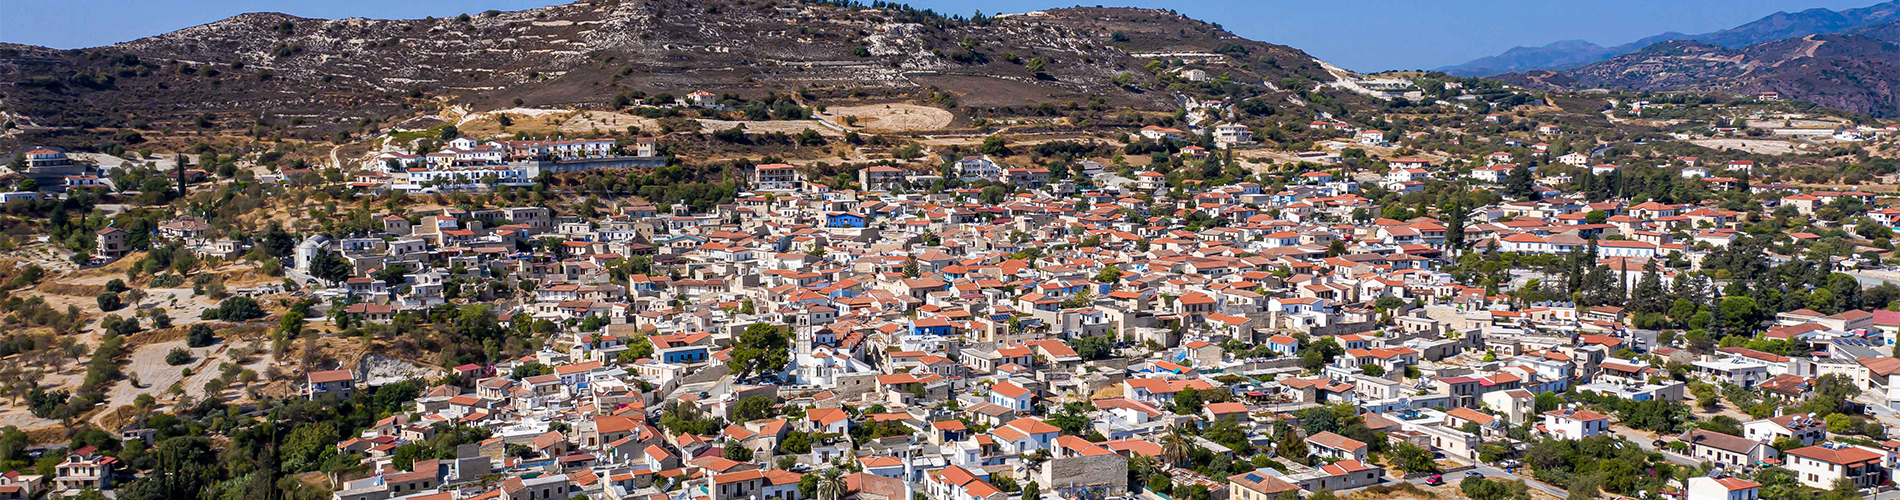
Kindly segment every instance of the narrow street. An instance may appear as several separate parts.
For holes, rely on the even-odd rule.
[[[1480,464],[1473,470],[1481,474],[1487,479],[1505,481],[1522,480],[1530,487],[1548,494],[1561,498],[1568,495],[1567,491],[1541,482],[1531,478],[1515,475],[1493,466]],[[1466,472],[1456,472],[1458,473],[1445,474],[1443,478],[1446,484],[1455,488],[1466,476]],[[1429,476],[1405,481],[1423,487]]]

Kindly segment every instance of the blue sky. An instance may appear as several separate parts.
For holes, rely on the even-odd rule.
[[[1361,71],[1431,68],[1460,63],[1520,45],[1540,45],[1559,40],[1582,39],[1610,46],[1669,31],[1700,33],[1738,25],[1778,11],[1797,11],[1815,7],[1839,9],[1870,5],[1880,0],[1330,0],[1222,0],[1170,1],[1124,0],[1101,5],[1175,8],[1188,16],[1219,23],[1237,34],[1254,39],[1293,46],[1345,67]],[[274,11],[315,18],[367,17],[386,18],[445,17],[491,9],[512,10],[549,5],[551,0],[46,0],[0,0],[0,41],[66,48],[105,45],[213,21],[244,12]],[[1065,6],[1074,1],[972,0],[912,0],[912,5],[966,15],[979,9],[988,14]]]

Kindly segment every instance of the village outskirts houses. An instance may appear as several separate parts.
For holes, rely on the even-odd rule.
[[[1381,497],[1413,483],[1551,478],[1564,465],[1511,453],[1514,444],[1589,460],[1641,450],[1697,472],[1632,478],[1624,497],[1747,500],[1794,487],[1761,472],[1773,468],[1805,488],[1886,487],[1900,462],[1900,444],[1879,437],[1900,402],[1900,313],[1885,310],[1892,290],[1861,285],[1880,276],[1882,245],[1861,236],[1900,226],[1900,212],[1875,191],[1787,184],[1786,165],[1746,151],[1633,155],[1591,125],[1480,99],[1477,92],[1518,92],[1467,78],[1442,87],[1468,117],[1381,121],[1314,106],[1290,122],[1242,113],[1244,99],[1185,97],[1189,120],[1138,113],[1111,133],[1128,144],[1028,142],[978,150],[932,138],[922,160],[881,150],[923,137],[895,134],[862,145],[868,161],[822,166],[806,151],[763,159],[722,159],[729,177],[658,186],[666,172],[696,172],[703,159],[671,158],[684,136],[451,137],[364,153],[347,181],[350,196],[406,191],[404,203],[364,203],[332,221],[278,225],[253,238],[211,209],[88,225],[59,237],[83,270],[153,255],[154,240],[238,267],[269,253],[282,272],[220,292],[248,319],[228,320],[222,305],[175,328],[271,322],[307,308],[309,329],[363,336],[279,371],[280,392],[316,408],[375,409],[323,432],[321,465],[292,461],[340,500],[1020,500],[1031,485],[1046,499],[1270,500],[1319,495]],[[117,447],[46,448],[39,474],[0,475],[0,499],[122,490],[124,482],[155,480],[129,443],[173,436],[169,422],[142,417],[108,433]],[[584,193],[561,175],[578,169],[688,165],[635,176],[639,193]],[[671,114],[724,117],[743,98],[715,88],[641,104]],[[1188,82],[1230,70],[1233,56],[1156,56]],[[1420,90],[1407,79],[1358,82],[1394,100]],[[1596,183],[1637,177],[1663,186],[1632,196]],[[998,27],[1052,20],[1048,12],[988,20]],[[1696,412],[1708,385],[1730,406]],[[829,5],[779,6],[769,12],[822,14]],[[161,271],[122,284],[196,277]],[[120,316],[154,308],[151,294]],[[1401,458],[1428,456],[1435,472]]]

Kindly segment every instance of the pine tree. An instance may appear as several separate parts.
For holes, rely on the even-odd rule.
[[[1671,302],[1662,286],[1655,259],[1651,257],[1645,265],[1645,274],[1636,287],[1633,299],[1630,304],[1637,313],[1660,313],[1666,311]]]
[[[1583,254],[1575,252],[1573,252],[1566,257],[1566,266],[1568,271],[1566,274],[1566,285],[1565,292],[1572,294],[1578,293],[1582,291],[1585,285],[1585,270]]]
[[[1628,266],[1627,257],[1619,258],[1619,268],[1615,278],[1614,295],[1615,303],[1622,303],[1627,304],[1630,297],[1629,290],[1627,285],[1628,271]]]
[[[1452,208],[1447,214],[1446,220],[1445,243],[1446,247],[1455,253],[1463,249],[1465,234],[1465,211],[1460,204],[1454,203]]]
[[[1518,165],[1510,171],[1504,182],[1504,195],[1522,199],[1535,199],[1534,180],[1528,163]]]

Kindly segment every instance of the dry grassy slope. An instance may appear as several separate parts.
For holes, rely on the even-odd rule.
[[[570,4],[523,11],[479,13],[463,19],[385,20],[361,19],[317,20],[270,13],[251,14],[107,47],[70,51],[13,45],[0,47],[0,73],[7,109],[46,126],[112,126],[143,118],[155,128],[195,129],[200,114],[214,114],[212,128],[247,129],[262,115],[276,125],[302,116],[295,129],[313,134],[352,128],[366,117],[374,122],[415,116],[426,102],[404,98],[412,90],[451,95],[479,110],[509,107],[516,98],[531,106],[600,105],[621,88],[682,93],[694,90],[748,94],[813,87],[883,88],[917,92],[933,85],[958,93],[967,106],[1030,104],[1100,94],[1118,105],[1171,110],[1175,103],[1163,92],[1129,92],[1109,84],[1116,73],[1139,70],[1149,60],[1130,53],[1228,53],[1208,61],[1242,81],[1257,82],[1290,76],[1330,81],[1309,56],[1296,49],[1241,39],[1214,26],[1157,9],[1071,8],[992,19],[982,23],[954,23],[918,15],[870,9],[854,10],[795,2],[630,0]],[[1004,52],[1048,61],[1047,78],[1034,78],[1020,65],[1003,61]],[[988,60],[983,62],[960,61],[952,57],[967,37]],[[220,73],[178,71],[180,61]],[[869,50],[865,58],[853,54],[860,45]],[[58,83],[32,78],[51,75]]]

